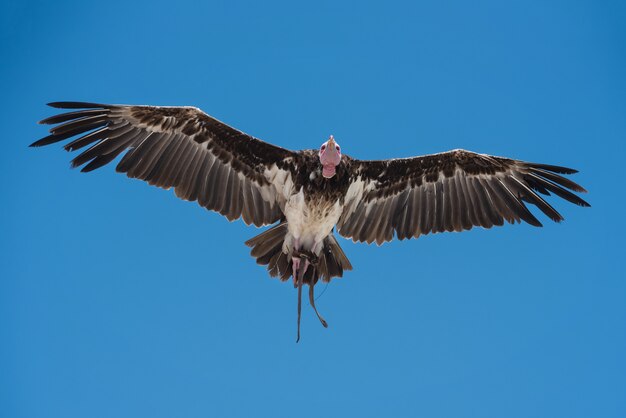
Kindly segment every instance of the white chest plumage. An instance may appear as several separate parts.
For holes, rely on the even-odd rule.
[[[284,212],[288,225],[288,231],[283,248],[284,252],[289,253],[295,244],[299,249],[311,251],[318,255],[323,246],[323,239],[330,234],[333,228],[339,219],[343,208],[339,201],[331,202],[316,200],[307,200],[302,190],[297,193],[292,195],[286,203]]]

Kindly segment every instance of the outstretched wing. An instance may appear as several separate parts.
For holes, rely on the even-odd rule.
[[[563,167],[533,163],[459,150],[443,153],[411,158],[374,161],[352,160],[352,181],[347,193],[343,212],[338,224],[338,233],[355,241],[382,243],[393,239],[394,231],[399,239],[416,238],[423,234],[443,232],[468,230],[475,226],[486,228],[503,225],[504,221],[512,223],[522,220],[534,226],[542,225],[528,209],[525,203],[534,204],[552,220],[559,222],[564,218],[540,196],[552,193],[580,206],[590,205],[570,191],[587,192],[583,187],[558,174],[571,174],[577,171]]]
[[[176,195],[185,200],[196,201],[205,208],[216,211],[232,220],[242,217],[245,223],[260,226],[273,223],[282,217],[281,205],[284,199],[277,180],[284,181],[292,176],[288,166],[294,159],[294,152],[260,141],[213,118],[194,107],[164,107],[113,105],[73,102],[50,103],[50,107],[79,110],[50,117],[41,121],[42,124],[58,124],[50,129],[50,135],[32,144],[36,147],[51,144],[73,137],[83,135],[65,145],[65,150],[74,151],[90,146],[72,160],[72,167],[84,165],[81,172],[91,171],[108,163],[127,150],[115,170],[165,189],[174,188]]]

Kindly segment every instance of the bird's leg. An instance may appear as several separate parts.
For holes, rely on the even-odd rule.
[[[298,271],[300,267],[301,259],[293,254],[292,259],[292,274],[294,287],[295,289],[298,285]]]
[[[299,342],[300,336],[300,331],[301,309],[301,302],[302,288],[304,276],[309,265],[308,259],[305,259],[303,267],[297,271],[298,296],[297,319],[297,338],[296,342]]]
[[[293,247],[291,252],[292,258],[292,275],[294,287],[295,289],[297,286],[297,280],[298,276],[297,275],[300,265],[301,260],[300,258],[299,243],[299,239],[295,238],[293,242]]]
[[[322,325],[327,329],[328,325],[324,318],[321,316],[316,308],[315,304],[314,293],[314,288],[315,284],[310,282],[309,287],[309,301]]]
[[[300,332],[301,310],[301,304],[302,282],[302,276],[298,274],[298,269],[296,269],[296,274],[295,272],[294,280],[296,280],[298,289],[298,293],[297,314],[297,338],[296,342],[299,342],[300,336]]]

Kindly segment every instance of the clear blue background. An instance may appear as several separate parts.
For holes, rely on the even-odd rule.
[[[624,159],[626,135],[626,9],[622,1],[435,1],[367,3],[296,2],[24,2],[4,0],[0,7],[0,120],[2,128],[0,229],[0,417],[198,417],[225,416],[320,417],[325,416],[524,417],[626,417],[626,278],[624,266]],[[574,179],[589,189],[590,210],[552,199],[567,221],[538,229],[525,225],[433,236],[376,247],[340,240],[356,269],[330,284],[317,303],[331,327],[323,329],[306,303],[300,344],[295,344],[296,292],[291,285],[274,280],[250,258],[243,242],[260,231],[175,198],[173,194],[121,176],[110,166],[86,176],[68,169],[70,156],[58,146],[32,150],[26,146],[47,133],[35,122],[55,112],[43,104],[59,99],[158,105],[193,105],[257,137],[292,149],[315,148],[332,132],[348,155],[366,159],[417,155],[459,148],[579,168]]]

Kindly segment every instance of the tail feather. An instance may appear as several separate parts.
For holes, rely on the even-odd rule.
[[[247,246],[252,247],[251,254],[260,265],[266,265],[271,277],[276,277],[285,282],[292,276],[292,262],[290,256],[282,252],[283,242],[288,230],[286,222],[282,222],[245,242]],[[333,234],[329,234],[324,241],[324,246],[320,254],[316,268],[308,268],[303,279],[304,283],[315,284],[321,278],[323,282],[328,282],[335,277],[342,277],[345,270],[352,270],[352,266]]]

